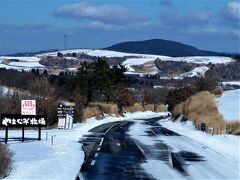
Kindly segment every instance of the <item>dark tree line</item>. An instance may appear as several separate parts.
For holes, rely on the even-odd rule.
[[[108,64],[104,59],[99,58],[96,62],[91,63],[87,62],[83,62],[79,68],[76,77],[74,78],[73,87],[79,89],[81,94],[87,98],[87,103],[93,101],[94,94],[98,100],[104,100],[108,101],[112,98],[114,90],[117,87],[127,82],[126,81],[124,74],[126,70],[126,68],[120,65],[111,67]]]

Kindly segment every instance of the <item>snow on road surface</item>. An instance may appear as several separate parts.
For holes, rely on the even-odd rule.
[[[224,93],[220,96],[222,97],[217,98],[216,101],[218,108],[219,112],[224,115],[224,119],[231,121],[235,120],[240,121],[240,89],[238,89],[234,90],[224,91]]]
[[[181,122],[178,120],[174,122],[168,120],[166,121],[159,121],[161,125],[184,136],[190,139],[200,143],[205,147],[211,148],[214,151],[225,158],[227,162],[233,163],[236,167],[240,168],[240,138],[239,136],[226,134],[212,136],[211,134],[208,134],[200,131],[196,129],[191,121]]]
[[[154,117],[159,115],[152,112],[139,112],[135,113],[126,113],[124,117],[107,117],[102,120],[97,120],[94,118],[89,119],[86,122],[74,125],[74,129],[70,130],[60,130],[56,129],[48,130],[43,130],[42,135],[43,141],[35,141],[22,143],[18,141],[14,141],[9,143],[9,148],[15,153],[14,157],[15,165],[14,172],[8,177],[5,179],[45,179],[58,180],[75,179],[79,171],[84,160],[84,153],[79,142],[80,138],[90,133],[87,131],[104,123],[117,121],[135,118],[146,117]],[[37,138],[37,131],[31,130],[25,130],[25,137],[30,138]],[[17,137],[21,137],[21,130],[9,130],[9,138]],[[0,130],[0,139],[3,140],[5,131]],[[51,145],[51,136],[55,137],[54,138],[54,146]],[[48,140],[45,139],[46,132],[48,132]]]
[[[179,134],[180,135],[162,134],[157,134],[150,136],[147,134],[152,131],[152,125],[144,125],[142,120],[135,121],[136,123],[130,129],[129,133],[139,144],[145,153],[147,160],[141,166],[151,175],[157,179],[229,179],[233,180],[240,178],[239,171],[239,137],[230,135],[220,135],[212,136],[196,130],[191,122],[184,124],[178,122],[174,123],[168,119],[159,120],[160,125]],[[172,156],[169,152],[173,152],[171,154],[178,154],[178,158],[185,154],[191,154],[191,156],[185,156],[182,165],[186,172],[184,175],[173,167]]]

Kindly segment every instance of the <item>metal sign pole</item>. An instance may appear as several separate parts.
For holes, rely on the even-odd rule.
[[[7,144],[8,140],[8,127],[6,127],[5,132],[5,144]]]
[[[24,142],[24,125],[22,128],[22,142]]]
[[[39,127],[38,138],[39,142],[41,139],[41,127]]]

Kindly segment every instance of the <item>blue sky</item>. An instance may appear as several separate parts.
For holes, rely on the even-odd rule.
[[[240,34],[240,23],[240,2],[236,0],[83,0],[0,0],[0,54],[51,49],[62,49],[64,46],[64,33],[68,35],[67,48],[102,48],[120,42],[135,40],[143,40],[157,38],[172,40],[192,45],[200,49],[224,52],[240,52],[240,46],[239,42]]]

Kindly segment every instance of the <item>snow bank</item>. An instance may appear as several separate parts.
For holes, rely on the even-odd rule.
[[[224,118],[225,119],[230,121],[235,120],[239,120],[240,122],[240,89],[235,89],[237,90],[233,90],[225,91],[222,95],[222,96],[218,98],[216,98],[216,102],[218,107],[218,109],[221,114],[223,114]]]
[[[14,151],[15,170],[7,179],[43,179],[60,180],[71,179],[75,179],[79,171],[84,160],[84,153],[79,142],[80,138],[89,133],[89,130],[104,123],[129,119],[138,118],[146,118],[155,117],[159,115],[157,113],[149,112],[137,112],[135,113],[126,113],[124,117],[107,117],[102,120],[97,120],[94,118],[89,118],[86,122],[74,125],[74,129],[70,130],[60,130],[56,129],[48,130],[43,130],[42,133],[43,141],[25,142],[26,143],[16,142],[10,142],[10,149]],[[21,130],[9,130],[9,137],[21,137]],[[37,131],[31,130],[26,130],[25,133],[25,137],[37,137]],[[52,147],[50,139],[51,136],[54,136],[54,144]],[[0,131],[0,137],[4,138],[4,131]],[[45,135],[47,131],[49,139],[47,141]]]
[[[205,145],[212,149],[214,151],[220,154],[225,158],[239,167],[240,143],[240,136],[222,134],[224,135],[215,135],[213,136],[209,134],[200,131],[196,129],[195,128],[191,121],[182,122],[178,121],[174,122],[170,121],[161,121],[162,120],[159,121],[161,125],[186,137],[196,141]]]

